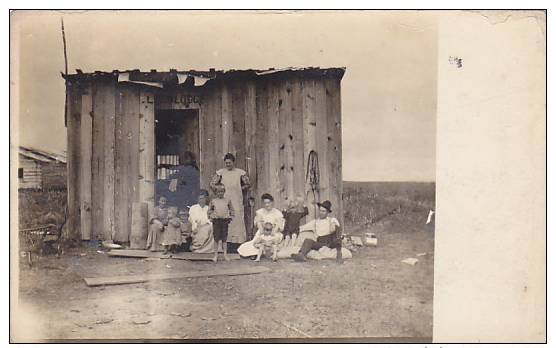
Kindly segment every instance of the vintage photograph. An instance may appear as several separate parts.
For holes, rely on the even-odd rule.
[[[227,341],[276,340],[281,341],[346,339],[355,342],[432,342],[435,254],[438,37],[438,11],[19,11],[11,12],[11,167],[18,180],[11,182],[16,215],[12,215],[11,250],[12,319],[9,331],[13,342],[216,340]],[[443,62],[456,72],[467,63],[455,52]]]

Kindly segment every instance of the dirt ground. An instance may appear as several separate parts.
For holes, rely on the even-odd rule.
[[[69,250],[59,258],[53,255],[42,256],[39,265],[30,268],[21,257],[19,303],[24,316],[13,336],[28,337],[24,341],[43,339],[184,339],[283,338],[361,338],[368,341],[378,337],[409,338],[421,341],[432,336],[434,224],[425,225],[428,209],[407,205],[398,212],[384,217],[372,225],[350,226],[350,233],[375,232],[379,240],[379,247],[361,247],[353,253],[353,258],[340,265],[331,260],[312,261],[297,263],[291,260],[281,260],[275,263],[264,260],[261,265],[270,268],[272,272],[240,276],[168,280],[139,284],[87,287],[83,277],[171,272],[233,268],[238,265],[257,265],[253,260],[239,260],[219,263],[165,259],[153,260],[110,257],[98,251],[99,247],[93,243]],[[419,258],[419,262],[413,266],[400,262],[407,257]]]

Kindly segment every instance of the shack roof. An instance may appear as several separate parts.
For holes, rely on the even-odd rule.
[[[35,148],[19,146],[19,154],[28,158],[42,162],[57,162],[66,163],[66,157],[63,155],[36,149]]]
[[[161,88],[163,83],[176,83],[180,84],[189,81],[196,86],[201,86],[208,81],[213,80],[236,79],[252,79],[265,76],[280,77],[333,77],[341,79],[345,73],[346,67],[326,68],[313,67],[297,68],[293,68],[289,68],[279,69],[271,68],[264,70],[249,69],[247,70],[219,70],[211,69],[207,71],[189,70],[180,70],[172,69],[160,72],[155,70],[151,70],[147,72],[143,72],[137,69],[120,71],[116,70],[109,72],[98,71],[86,73],[76,68],[76,73],[66,75],[62,73],[62,78],[72,81],[100,78],[117,78],[119,82],[139,82]]]

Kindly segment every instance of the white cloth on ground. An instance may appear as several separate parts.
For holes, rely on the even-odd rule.
[[[307,254],[307,258],[315,260],[330,259],[336,259],[337,254],[336,249],[331,249],[326,246],[322,246],[319,250],[312,250]],[[291,258],[291,254],[299,253],[300,246],[291,246],[283,248],[278,251],[277,256],[280,259],[286,259]],[[342,248],[342,259],[352,259],[352,254],[350,250],[346,248]]]
[[[253,239],[244,243],[243,243],[238,247],[237,251],[240,256],[245,257],[255,256],[258,254],[258,250],[254,245],[254,241],[260,238],[260,231],[257,231]],[[280,242],[283,238],[283,236],[280,232],[275,232],[276,234],[276,238],[280,237],[279,238]]]

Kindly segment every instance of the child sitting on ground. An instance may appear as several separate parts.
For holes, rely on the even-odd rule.
[[[215,245],[215,253],[213,259],[216,263],[218,259],[218,251],[221,246],[223,249],[225,261],[229,261],[227,254],[227,248],[228,226],[234,215],[234,209],[230,199],[224,197],[225,191],[224,185],[220,184],[215,187],[216,198],[212,199],[209,206],[208,215],[212,222],[213,234]]]
[[[303,197],[299,196],[295,200],[291,200],[287,208],[283,210],[285,222],[283,233],[284,237],[284,247],[294,246],[299,232],[301,221],[304,217],[308,215],[308,209],[304,202]]]
[[[162,196],[159,199],[159,205],[155,207],[154,212],[154,216],[149,222],[149,231],[146,248],[152,251],[158,251],[162,250],[161,244],[163,237],[162,235],[164,231],[165,227],[168,223],[168,212],[167,201],[166,197]]]
[[[254,247],[258,249],[257,257],[255,261],[259,262],[264,251],[266,258],[270,252],[272,252],[272,260],[277,261],[278,246],[282,240],[282,235],[274,229],[274,224],[272,218],[266,216],[263,221],[263,227],[261,231],[255,237],[253,241]]]
[[[164,254],[172,253],[176,252],[178,246],[182,244],[181,226],[181,222],[177,215],[177,207],[169,207],[168,210],[168,223],[164,230],[163,239],[162,245],[164,246]]]

